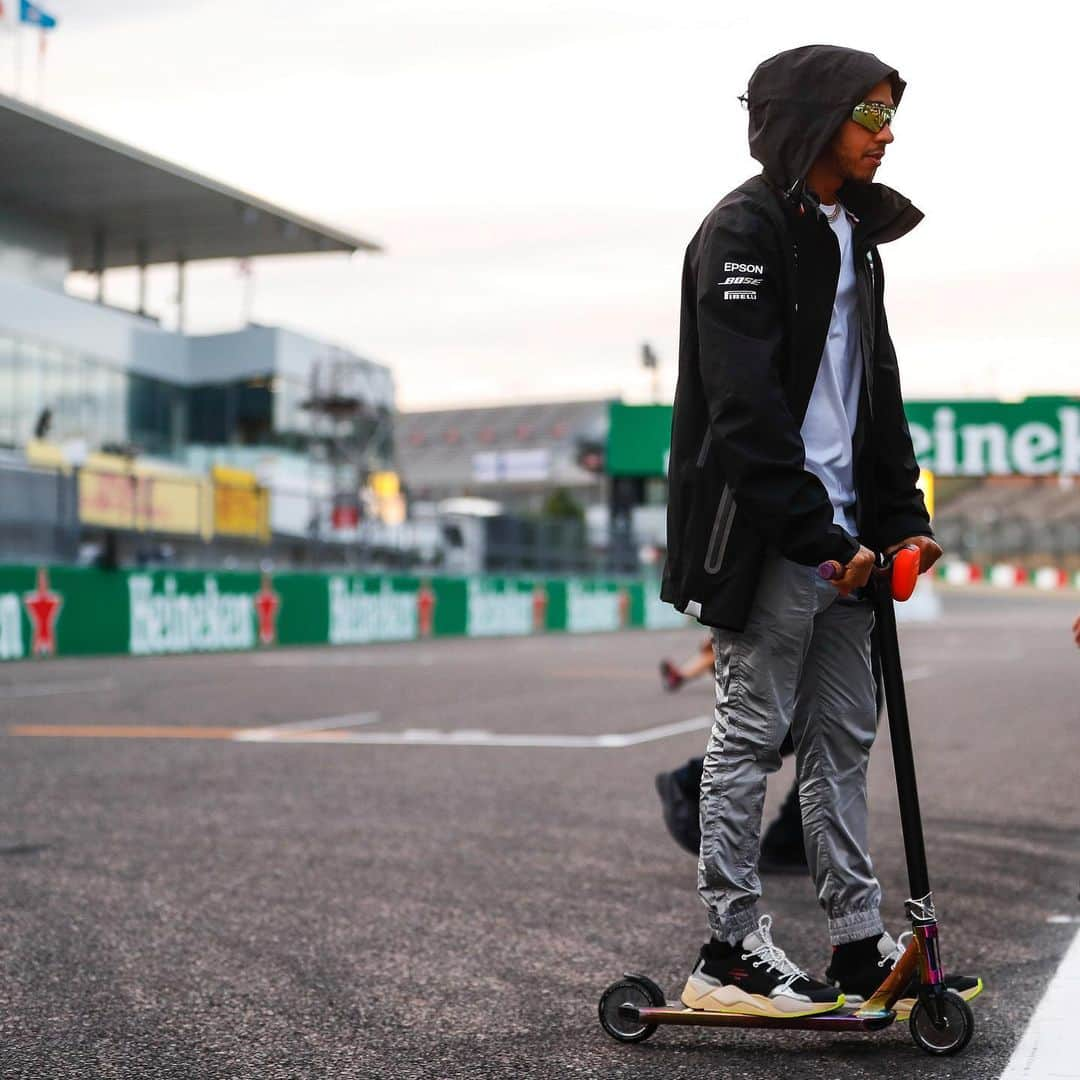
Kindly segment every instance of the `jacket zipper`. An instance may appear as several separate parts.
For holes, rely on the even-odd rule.
[[[866,314],[870,327],[869,333],[871,354],[863,357],[864,365],[863,379],[866,384],[868,416],[871,422],[873,421],[873,357],[876,335],[876,292],[875,269],[873,254],[872,250],[866,249],[866,261],[868,265],[869,289],[869,310]]]
[[[704,567],[706,573],[715,574],[721,567],[729,540],[736,508],[731,490],[726,484],[720,498],[705,558]]]
[[[795,295],[793,306],[795,316],[798,312],[798,262],[799,256],[797,243],[792,243],[793,267],[793,292]]]

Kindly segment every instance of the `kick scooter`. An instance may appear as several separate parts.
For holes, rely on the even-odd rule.
[[[880,986],[863,1005],[842,1007],[830,1013],[788,1018],[733,1014],[687,1009],[679,1002],[669,1003],[659,985],[644,975],[628,973],[605,990],[599,1002],[599,1020],[605,1031],[620,1042],[639,1042],[649,1038],[660,1024],[745,1028],[752,1027],[840,1032],[879,1031],[898,1019],[894,1007],[913,977],[918,977],[918,996],[910,1014],[909,1030],[916,1045],[932,1055],[954,1055],[968,1044],[974,1029],[974,1017],[965,999],[946,987],[940,957],[937,921],[929,881],[893,602],[910,598],[919,572],[919,551],[908,546],[889,556],[878,554],[871,587],[873,598],[909,882],[911,899],[904,904],[912,926],[911,941]],[[817,567],[822,578],[831,579],[843,573],[840,565],[829,561]]]

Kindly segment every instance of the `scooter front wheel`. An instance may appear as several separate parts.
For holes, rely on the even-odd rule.
[[[621,1010],[622,1005],[637,1008],[660,1007],[666,1004],[663,992],[652,980],[642,976],[628,975],[609,986],[601,997],[598,1010],[601,1025],[610,1036],[621,1042],[632,1043],[644,1041],[656,1031],[656,1025],[625,1016]]]
[[[956,992],[951,990],[946,992],[940,1000],[940,1009],[943,1022],[940,1027],[935,1023],[930,1006],[920,997],[911,1011],[909,1026],[913,1040],[920,1049],[932,1055],[945,1056],[957,1053],[967,1045],[974,1031],[974,1016],[967,1002]]]

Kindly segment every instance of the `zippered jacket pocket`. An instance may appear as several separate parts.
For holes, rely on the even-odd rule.
[[[709,574],[716,574],[722,565],[728,544],[736,510],[733,494],[729,486],[725,485],[719,501],[704,561],[704,571]]]

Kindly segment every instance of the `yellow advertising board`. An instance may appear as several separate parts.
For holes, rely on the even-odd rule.
[[[57,470],[65,470],[69,464],[65,458],[62,447],[57,444],[31,438],[26,445],[25,452],[28,464],[41,468],[47,468]]]
[[[79,518],[84,524],[103,528],[197,536],[208,539],[216,532],[226,535],[267,540],[269,536],[269,492],[260,486],[252,472],[215,466],[210,477],[184,472],[164,464],[95,451],[87,455],[77,470]],[[26,447],[29,464],[68,473],[76,467],[66,459],[62,447],[35,439]]]
[[[269,493],[258,485],[255,475],[249,471],[219,466],[214,466],[212,470],[214,497],[214,530],[217,534],[266,540],[269,538]]]
[[[82,523],[104,527],[177,534],[209,536],[212,524],[208,510],[208,484],[198,477],[179,474],[148,474],[143,472],[85,467],[78,473],[79,515]]]

